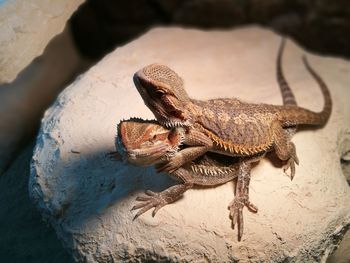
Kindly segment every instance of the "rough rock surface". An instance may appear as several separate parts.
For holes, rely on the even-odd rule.
[[[7,169],[24,143],[33,138],[37,130],[43,113],[54,100],[59,92],[69,83],[77,72],[81,72],[84,62],[79,53],[75,50],[69,27],[60,33],[70,15],[83,0],[65,1],[49,1],[33,0],[27,1],[16,0],[0,3],[0,113],[0,175]]]
[[[10,1],[0,1],[0,63],[0,83],[9,82],[13,80],[22,69],[26,66],[36,57],[41,54],[49,41],[57,34],[62,31],[66,22],[75,9],[84,1],[82,0],[49,1],[45,0],[18,0]]]
[[[231,182],[216,188],[191,190],[185,193],[184,198],[161,209],[154,219],[149,212],[132,222],[134,212],[130,211],[137,194],[147,189],[160,190],[173,183],[165,174],[156,174],[152,168],[139,168],[109,160],[105,155],[114,149],[114,137],[116,133],[116,125],[121,119],[135,116],[152,119],[152,114],[144,105],[132,82],[132,75],[141,67],[154,62],[166,63],[182,76],[190,96],[199,99],[234,96],[247,101],[281,104],[281,97],[275,78],[275,59],[280,40],[279,36],[269,31],[254,27],[230,31],[220,31],[207,32],[175,28],[155,29],[125,46],[117,49],[69,86],[45,114],[31,165],[30,192],[32,200],[36,203],[44,217],[53,225],[64,244],[77,260],[88,262],[140,261],[152,259],[163,259],[182,262],[203,261],[223,262],[239,260],[243,262],[321,261],[326,259],[340,240],[350,223],[350,190],[342,171],[340,163],[341,156],[349,151],[350,124],[349,85],[350,64],[344,60],[317,56],[308,54],[310,62],[329,85],[334,101],[333,113],[327,125],[321,129],[302,129],[293,137],[300,161],[293,182],[284,174],[280,166],[269,159],[263,160],[253,169],[250,194],[252,200],[259,208],[257,215],[244,210],[245,230],[242,242],[237,242],[237,230],[232,230],[227,206],[233,197],[233,186]],[[299,104],[313,110],[320,110],[323,102],[319,89],[302,65],[301,55],[306,52],[288,40],[283,61],[285,74],[295,93]]]
[[[32,156],[33,148],[35,144],[33,140],[19,153],[7,171],[0,176],[0,231],[1,235],[0,242],[0,261],[14,263],[18,262],[35,263],[42,263],[46,262],[55,263],[74,263],[72,258],[63,247],[56,235],[55,231],[41,220],[41,215],[31,201],[28,195],[28,182],[30,171],[30,163]]]

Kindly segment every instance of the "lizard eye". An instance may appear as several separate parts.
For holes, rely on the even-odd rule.
[[[160,98],[165,94],[163,91],[158,90],[156,91],[156,95],[159,99]]]
[[[156,139],[157,137],[157,135],[153,135],[153,139]]]

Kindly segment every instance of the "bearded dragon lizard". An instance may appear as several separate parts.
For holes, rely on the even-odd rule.
[[[295,173],[294,163],[298,163],[294,145],[290,140],[291,136],[295,133],[296,125],[304,124],[309,125],[324,125],[330,116],[332,105],[330,94],[324,82],[310,66],[304,56],[303,61],[306,68],[320,86],[325,102],[323,110],[318,113],[296,106],[295,98],[283,76],[281,65],[281,59],[284,46],[283,40],[277,57],[277,80],[282,93],[284,106],[261,104],[253,104],[242,102],[237,99],[216,99],[205,101],[190,99],[183,87],[183,81],[176,73],[166,66],[158,64],[152,64],[135,73],[134,82],[145,103],[152,111],[156,117],[165,127],[185,127],[188,133],[193,131],[203,134],[189,143],[193,146],[180,151],[164,166],[159,169],[170,172],[175,171],[178,167],[208,151],[216,152],[227,155],[244,157],[264,154],[267,151],[275,150],[278,157],[282,160],[288,161],[285,169],[291,168],[291,179]],[[256,207],[249,202],[248,190],[250,178],[250,163],[242,161],[241,164],[243,172],[238,175],[238,181],[236,187],[236,196],[229,206],[231,216],[234,224],[242,218],[242,209],[244,205],[253,210],[257,211]],[[210,138],[211,142],[205,139],[205,136]],[[243,232],[243,220],[241,229]]]
[[[164,168],[165,171],[173,171],[189,160],[197,157],[208,151],[212,151],[227,155],[240,156],[249,156],[273,149],[281,160],[287,161],[286,169],[291,168],[291,179],[295,173],[295,163],[298,162],[294,145],[287,134],[285,129],[297,125],[324,125],[330,116],[332,105],[329,90],[323,81],[310,66],[304,56],[303,61],[306,68],[318,83],[324,96],[325,102],[323,110],[317,113],[295,105],[278,105],[245,103],[234,98],[229,99],[221,98],[204,101],[189,98],[183,86],[183,81],[175,72],[165,65],[157,64],[148,65],[135,73],[134,78],[135,85],[145,103],[150,109],[161,124],[167,127],[177,127],[181,126],[200,131],[214,142],[209,145],[200,140],[193,142],[194,147],[182,152],[174,157]]]
[[[164,127],[155,121],[147,121],[137,118],[121,121],[118,125],[118,134],[116,138],[116,147],[122,158],[132,165],[143,166],[157,165],[167,161],[169,157],[177,154],[181,147],[185,147],[187,141],[189,137],[183,129],[172,130]],[[178,185],[173,186],[172,189],[176,189],[176,197],[173,192],[170,196],[168,189],[158,194],[160,196],[172,199],[176,200],[187,190],[193,187],[193,185],[212,186],[223,184],[235,178],[238,170],[238,158],[229,156],[222,156],[218,154],[209,152],[192,161],[188,162],[170,174],[177,180],[182,181],[185,187]],[[137,217],[149,209],[154,206],[157,210],[169,202],[163,203],[158,200],[155,201],[160,204],[151,206],[146,210],[138,212],[135,217]]]
[[[260,156],[244,158],[244,163],[241,158],[232,157],[209,152],[192,161],[188,162],[178,169],[169,174],[181,184],[174,185],[159,193],[148,190],[142,195],[135,199],[141,203],[135,205],[132,210],[140,209],[136,214],[134,219],[154,207],[152,214],[154,216],[160,208],[179,199],[187,190],[192,188],[197,185],[202,186],[216,186],[225,183],[234,179],[239,175],[240,178],[244,178],[245,174],[250,173],[250,169],[249,164],[256,161]],[[132,164],[139,166],[159,165],[166,161],[172,156],[177,154],[181,147],[185,146],[187,142],[193,134],[187,134],[184,129],[168,129],[160,125],[155,121],[145,121],[141,119],[134,118],[122,121],[118,125],[118,134],[116,138],[116,147],[122,158]],[[239,230],[238,239],[241,239],[243,232],[243,223],[242,212],[237,219]],[[252,208],[252,212],[257,212],[257,209]],[[249,190],[247,188],[241,190]]]

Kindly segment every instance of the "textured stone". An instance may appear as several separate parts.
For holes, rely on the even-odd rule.
[[[25,1],[15,0],[4,4],[0,6],[0,108],[0,175],[8,168],[23,144],[34,138],[34,134],[37,130],[44,111],[54,100],[58,94],[81,68],[85,62],[83,60],[75,49],[69,28],[61,32],[69,16],[81,1],[32,1]],[[1,84],[9,81],[13,82]]]
[[[21,70],[27,66],[34,58],[41,54],[48,43],[54,36],[62,31],[66,22],[75,9],[84,1],[82,0],[49,1],[45,0],[16,0],[12,1],[5,1],[0,7],[0,69],[0,83],[9,82],[13,80]]]
[[[116,133],[116,124],[122,119],[134,116],[152,119],[152,114],[143,103],[132,82],[132,76],[139,68],[154,62],[165,63],[182,76],[190,96],[199,99],[234,96],[247,101],[281,104],[281,97],[275,78],[275,58],[280,41],[280,37],[269,31],[254,27],[230,31],[218,31],[206,32],[176,28],[154,29],[135,41],[115,50],[68,87],[45,114],[31,165],[30,193],[45,219],[50,222],[65,245],[77,260],[88,262],[139,261],[157,259],[186,262],[201,261],[223,262],[239,260],[243,262],[263,262],[299,261],[317,262],[325,260],[340,240],[350,223],[350,190],[342,171],[339,158],[349,151],[350,124],[349,85],[350,63],[344,60],[308,54],[310,62],[330,87],[334,102],[333,113],[327,125],[321,129],[302,129],[293,137],[300,161],[293,182],[284,174],[279,164],[270,159],[263,160],[253,169],[250,192],[251,199],[259,208],[257,215],[244,210],[245,230],[242,242],[237,242],[237,229],[232,230],[227,206],[233,197],[233,186],[231,182],[216,188],[190,190],[178,201],[161,209],[154,219],[149,211],[133,222],[134,212],[130,211],[137,194],[146,189],[160,191],[173,182],[164,174],[156,174],[153,168],[140,168],[109,160],[105,154],[114,150],[114,137]],[[284,58],[284,71],[300,105],[313,110],[320,110],[323,102],[320,90],[301,64],[301,55],[306,52],[288,40]]]
[[[22,150],[7,171],[0,176],[0,216],[1,220],[0,229],[1,236],[0,241],[0,256],[1,262],[18,262],[35,263],[44,262],[59,263],[63,262],[68,263],[74,263],[72,258],[63,247],[53,229],[41,220],[41,215],[31,201],[28,195],[28,182],[30,171],[30,163],[32,156],[34,144],[34,140]]]

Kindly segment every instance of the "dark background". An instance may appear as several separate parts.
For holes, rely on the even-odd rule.
[[[227,29],[250,24],[259,24],[291,37],[308,50],[321,54],[350,58],[350,2],[346,0],[339,1],[325,0],[181,0],[130,0],[126,1],[108,0],[91,0],[84,3],[67,23],[74,40],[74,47],[83,58],[88,58],[90,66],[100,59],[117,46],[124,44],[143,33],[149,28],[157,25],[190,27],[204,29]],[[29,165],[41,114],[46,108],[42,108],[38,117],[30,127],[32,127],[17,147],[19,149],[10,161],[6,169],[0,178],[0,204],[5,204],[0,211],[0,262],[73,262],[72,258],[63,248],[54,231],[43,222],[39,213],[28,197],[28,179],[30,171]],[[66,83],[70,82],[75,78],[71,77]],[[57,90],[62,90],[64,86]]]

